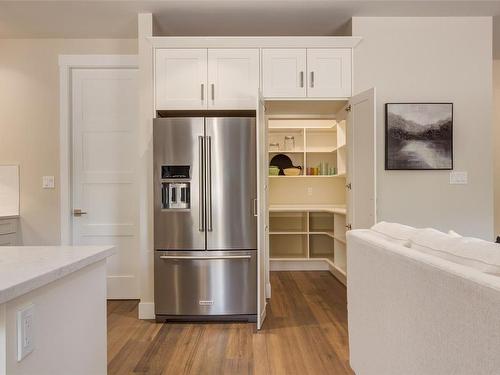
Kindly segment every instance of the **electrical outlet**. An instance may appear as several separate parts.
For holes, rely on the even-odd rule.
[[[307,190],[307,194],[308,196],[312,196],[313,194],[313,189],[312,187],[308,187]]]
[[[43,176],[42,184],[42,188],[47,189],[54,189],[55,187],[55,177],[53,176]]]
[[[19,362],[34,350],[34,305],[30,305],[23,309],[17,311],[17,341],[18,345],[17,356],[17,361]]]
[[[455,172],[450,172],[450,184],[467,184],[468,182],[468,176],[467,172],[463,172],[453,171]]]

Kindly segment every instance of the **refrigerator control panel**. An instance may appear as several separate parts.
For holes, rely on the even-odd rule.
[[[162,165],[161,170],[161,178],[164,179],[190,179],[190,170],[191,166],[189,165]]]

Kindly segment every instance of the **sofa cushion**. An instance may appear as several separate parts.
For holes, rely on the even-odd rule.
[[[387,222],[382,221],[372,226],[371,230],[375,232],[389,241],[406,247],[410,247],[410,238],[416,233],[417,229],[413,227],[397,223],[393,223]]]
[[[459,237],[441,232],[430,228],[417,230],[410,240],[410,248],[451,261],[455,263],[474,268],[483,272],[500,276],[500,245],[475,238],[465,237]]]

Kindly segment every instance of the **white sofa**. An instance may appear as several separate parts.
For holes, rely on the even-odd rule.
[[[347,279],[349,338],[350,348],[350,365],[357,375],[469,375],[500,374],[500,277],[432,255],[427,254],[412,247],[411,242],[393,240],[372,230],[352,230],[347,235],[348,250]]]

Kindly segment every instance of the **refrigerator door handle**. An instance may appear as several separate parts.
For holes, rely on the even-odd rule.
[[[205,163],[204,160],[204,137],[199,135],[198,139],[199,153],[199,178],[200,182],[199,197],[200,204],[199,215],[199,231],[201,232],[205,230],[205,198],[204,185],[205,187],[204,178]]]
[[[185,255],[187,256],[181,255],[163,255],[159,257],[161,258],[159,259],[169,260],[220,260],[243,259],[251,259],[251,255],[231,255],[209,256],[191,256]]]
[[[212,153],[211,136],[206,136],[206,140],[207,144],[206,146],[207,152],[207,157],[206,164],[207,168],[206,175],[206,189],[207,189],[206,193],[207,227],[207,231],[213,231],[212,224],[212,175]]]

